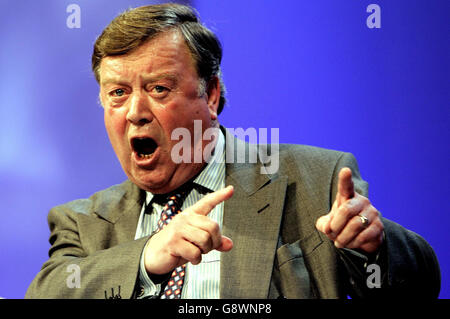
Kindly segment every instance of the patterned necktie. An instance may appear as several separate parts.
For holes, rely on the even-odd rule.
[[[181,295],[181,291],[183,286],[185,274],[185,264],[174,269],[161,297],[161,299],[180,299]],[[170,196],[161,214],[161,216],[158,222],[158,231],[159,231],[168,224],[175,215],[181,212],[182,201],[183,201],[187,191],[183,191],[179,193],[171,196]]]

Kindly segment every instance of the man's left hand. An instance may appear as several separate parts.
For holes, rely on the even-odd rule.
[[[319,218],[316,223],[316,228],[332,240],[337,248],[341,248],[360,249],[368,253],[373,253],[377,251],[383,240],[383,233],[384,227],[378,211],[371,204],[368,198],[361,195],[354,191],[354,185],[352,179],[352,173],[350,169],[345,167],[339,172],[338,189],[335,201],[330,212],[326,215]]]

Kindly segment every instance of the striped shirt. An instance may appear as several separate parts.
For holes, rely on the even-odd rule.
[[[219,299],[220,263],[220,252],[212,249],[209,253],[202,255],[202,261],[199,265],[186,264],[186,273],[181,298],[188,299]],[[213,154],[209,162],[199,175],[194,179],[193,183],[194,187],[187,196],[182,205],[182,210],[193,205],[204,196],[206,192],[213,192],[225,187],[225,156],[224,149],[225,139],[223,133],[219,130],[219,138]],[[142,208],[135,237],[137,239],[148,236],[158,229],[157,223],[163,210],[163,206],[153,201],[153,194],[147,191],[146,196],[146,200]],[[143,254],[142,253],[140,264],[139,279],[143,292],[138,298],[157,296],[161,293],[161,284],[154,284],[145,270]],[[220,203],[207,215],[222,228],[224,204]],[[152,206],[146,209],[148,205]]]

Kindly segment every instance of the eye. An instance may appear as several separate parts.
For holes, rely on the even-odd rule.
[[[125,90],[121,89],[114,89],[116,90],[112,91],[112,95],[115,96],[120,97],[124,95],[125,94]]]
[[[109,106],[113,107],[117,107],[122,105],[127,99],[129,94],[130,94],[130,90],[128,88],[124,87],[115,87],[117,88],[112,87],[110,88],[106,88],[106,98],[107,96]]]
[[[152,97],[161,99],[166,97],[169,93],[171,90],[168,88],[164,86],[160,85],[154,85],[149,88],[149,92]]]
[[[164,87],[159,85],[157,85],[154,87],[154,91],[157,93],[163,93],[168,90],[167,89],[167,88]]]

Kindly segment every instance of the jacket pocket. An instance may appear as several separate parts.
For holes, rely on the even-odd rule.
[[[279,284],[283,295],[287,298],[293,298],[308,299],[312,297],[311,288],[310,277],[304,261],[302,248],[300,248],[299,241],[290,244],[286,244],[277,249],[276,258],[277,256],[277,266],[279,273]]]

